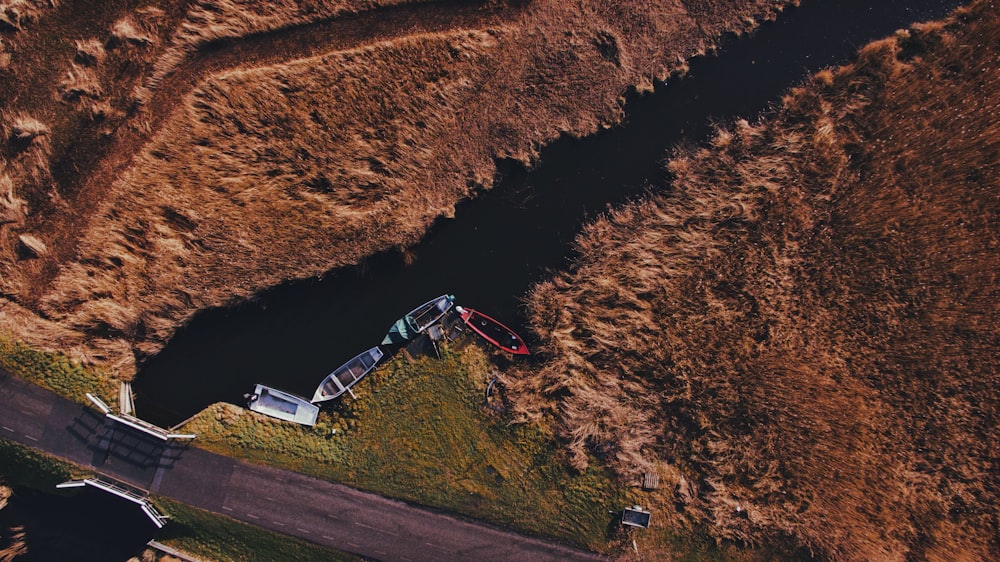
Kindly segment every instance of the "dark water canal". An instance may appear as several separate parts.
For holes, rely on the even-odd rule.
[[[439,221],[411,253],[416,259],[408,266],[397,252],[376,256],[357,267],[316,280],[293,282],[266,292],[254,301],[234,308],[205,311],[177,333],[162,352],[141,365],[135,384],[138,415],[162,425],[175,424],[217,400],[242,404],[242,394],[258,381],[309,397],[326,374],[357,353],[378,343],[392,323],[408,310],[441,293],[455,293],[458,303],[474,307],[519,330],[523,325],[521,301],[531,285],[569,262],[573,238],[587,220],[666,181],[661,164],[670,147],[682,142],[700,143],[710,134],[711,124],[759,115],[788,88],[824,66],[846,62],[861,45],[918,21],[941,17],[960,3],[937,0],[806,0],[747,37],[727,40],[720,54],[693,60],[688,77],[658,86],[653,95],[631,96],[624,125],[583,140],[562,139],[543,151],[541,165],[533,171],[502,165],[502,179],[494,189],[458,207],[456,219]]]
[[[84,489],[70,496],[47,494],[26,488],[15,487],[13,496],[6,507],[0,510],[0,551],[7,547],[14,528],[23,528],[24,552],[13,559],[19,562],[52,562],[56,561],[95,562],[122,561],[136,555],[153,536],[156,530],[137,505],[91,488]],[[1,551],[0,560],[6,559]]]

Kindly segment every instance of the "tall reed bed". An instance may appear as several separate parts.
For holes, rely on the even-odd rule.
[[[994,3],[980,0],[943,22],[920,25],[862,48],[854,64],[821,72],[788,94],[768,120],[755,125],[742,121],[718,132],[708,147],[678,149],[669,163],[674,185],[592,223],[576,241],[580,256],[571,269],[534,288],[529,302],[534,328],[544,341],[545,366],[508,381],[523,419],[554,419],[575,465],[583,469],[594,454],[627,478],[647,469],[674,475],[678,519],[706,523],[717,538],[753,543],[787,538],[821,556],[847,560],[996,558],[1000,476],[995,469],[1000,374],[1000,284],[1000,157],[1000,70],[997,66],[1000,24]]]
[[[356,31],[337,16],[320,24],[213,43],[185,71],[170,78],[192,83],[161,87],[177,97],[154,97],[158,114],[147,138],[129,133],[135,142],[106,158],[97,175],[87,181],[90,197],[78,196],[69,208],[79,213],[76,219],[42,221],[50,233],[34,233],[50,250],[47,259],[14,261],[13,274],[32,309],[82,334],[88,343],[128,345],[140,357],[155,353],[197,310],[230,304],[290,279],[311,277],[356,264],[367,255],[414,245],[437,218],[453,216],[456,203],[492,185],[497,159],[537,160],[539,147],[563,134],[584,135],[621,119],[622,94],[632,85],[643,89],[681,67],[678,61],[706,49],[710,42],[682,7],[594,1],[582,9],[566,3],[449,3],[378,10],[357,17],[376,31]],[[767,17],[783,3],[774,0],[747,0],[719,8],[713,23],[740,30],[752,26],[751,16]],[[342,20],[347,38],[319,35],[334,44],[329,52],[298,48],[284,40],[306,41],[315,32],[337,28]],[[290,50],[285,56],[261,51],[271,38]],[[233,17],[234,5],[203,2],[221,9],[213,18]],[[66,92],[85,92],[78,77],[65,83]],[[233,23],[236,35],[249,29]]]

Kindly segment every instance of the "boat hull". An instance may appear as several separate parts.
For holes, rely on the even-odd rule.
[[[350,389],[373,369],[383,356],[382,350],[376,346],[356,356],[328,375],[319,386],[315,392],[312,401],[314,403],[331,400],[340,396],[345,393],[350,393]]]
[[[257,383],[248,403],[248,408],[253,411],[283,420],[308,426],[314,426],[319,412],[319,408],[304,398]]]
[[[526,355],[530,353],[522,338],[512,330],[496,320],[482,313],[472,309],[462,308],[460,314],[463,321],[474,331],[489,342],[503,350],[516,355]]]
[[[419,306],[393,324],[386,336],[382,341],[382,345],[401,344],[412,339],[432,325],[440,320],[454,304],[455,295],[442,295]]]
[[[403,317],[395,322],[381,342],[382,345],[386,345],[401,344],[414,338],[419,332],[407,321],[407,317]]]

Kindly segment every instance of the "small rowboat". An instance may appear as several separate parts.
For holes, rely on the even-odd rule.
[[[492,344],[515,355],[528,355],[529,351],[523,340],[513,331],[494,319],[482,313],[472,309],[460,307],[455,307],[462,319],[470,328]]]
[[[382,345],[398,344],[409,340],[440,320],[449,309],[453,306],[455,298],[453,295],[443,295],[425,303],[413,310],[395,323],[382,341]]]
[[[264,414],[286,421],[297,423],[311,427],[315,425],[319,411],[318,407],[301,397],[263,385],[257,383],[253,392],[248,398],[248,406],[250,410]]]
[[[315,392],[312,401],[313,403],[325,401],[334,399],[346,392],[354,396],[351,387],[372,370],[384,354],[380,348],[376,346],[356,356],[328,375],[319,386]]]

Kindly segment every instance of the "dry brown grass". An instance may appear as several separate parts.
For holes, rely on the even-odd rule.
[[[110,31],[110,35],[114,43],[121,44],[127,43],[138,46],[147,46],[154,42],[154,38],[132,15],[128,15],[116,21],[112,26]]]
[[[7,530],[4,534],[9,536],[0,536],[5,544],[0,550],[0,562],[11,562],[29,553],[26,538],[26,534],[24,526],[20,525]]]
[[[646,89],[710,46],[710,40],[683,5],[592,0],[574,4],[554,1],[457,3],[393,2],[330,3],[314,10],[304,3],[280,2],[245,10],[247,2],[200,2],[185,15],[169,10],[153,15],[136,8],[108,16],[104,55],[92,39],[67,44],[69,65],[52,72],[63,84],[58,103],[74,108],[73,118],[49,109],[53,160],[62,161],[48,188],[14,182],[13,197],[27,202],[22,207],[23,225],[0,232],[10,242],[25,231],[47,245],[47,255],[27,260],[5,252],[4,294],[79,334],[77,342],[103,351],[127,345],[140,354],[153,353],[198,309],[226,304],[288,279],[318,275],[375,252],[414,243],[437,216],[451,216],[456,202],[493,183],[496,158],[536,161],[539,147],[563,134],[584,135],[620,120],[622,97],[629,87]],[[700,13],[712,30],[749,28],[753,17],[768,17],[782,3],[775,0],[745,0]],[[141,82],[153,93],[128,121],[122,111],[139,98],[129,93]],[[105,81],[128,55],[133,62],[121,84]],[[186,63],[165,62],[176,48]],[[70,142],[79,131],[86,131],[82,145]]]
[[[17,526],[12,528],[0,530],[0,562],[9,562],[27,553],[27,545],[25,539],[24,526]],[[4,509],[7,505],[9,500],[13,494],[13,490],[6,486],[0,484],[0,510]],[[0,481],[4,477],[0,474]]]
[[[2,39],[0,39],[0,73],[6,71],[10,68],[11,60],[11,53],[6,52],[6,48]]]
[[[99,3],[63,5],[57,2],[38,2],[36,11],[19,18],[17,26],[0,27],[4,67],[0,88],[0,255],[0,292],[25,303],[35,300],[38,290],[24,281],[50,272],[66,240],[63,234],[88,217],[87,196],[79,192],[77,179],[87,174],[100,159],[113,134],[123,122],[132,103],[132,90],[156,53],[148,41],[170,30],[156,27],[163,23],[163,10],[148,8],[132,10],[132,2],[127,1],[105,6]],[[32,252],[22,252],[24,235],[44,243],[53,261],[36,260]],[[35,122],[37,131],[23,126],[27,120]]]
[[[50,130],[49,126],[33,116],[21,112],[16,113],[0,111],[0,136],[7,149],[7,160],[0,159],[0,187],[5,192],[3,197],[5,212],[9,217],[8,224],[20,224],[26,213],[26,200],[52,197],[51,191],[52,177],[49,163],[52,147]],[[26,190],[26,185],[32,188]]]
[[[103,94],[103,90],[97,78],[96,72],[93,68],[81,65],[73,64],[63,80],[59,83],[59,88],[62,100],[73,101],[78,101],[84,98],[100,99]]]
[[[0,3],[0,30],[21,30],[24,26],[34,22],[48,9],[58,6],[58,2],[51,0],[2,0]]]
[[[26,228],[26,218],[29,211],[39,199],[50,201],[57,195],[51,191],[52,179],[49,164],[51,151],[50,130],[48,126],[32,116],[21,113],[7,114],[0,112],[0,136],[8,149],[8,159],[0,158],[0,235],[0,292],[7,294],[17,294],[16,272],[19,262],[28,256],[22,252],[21,237],[25,235],[38,239],[38,232]]]
[[[157,58],[150,78],[139,95],[145,99],[150,95],[150,89],[154,89],[182,63],[207,44],[309,23],[342,15],[368,11],[387,6],[426,2],[434,0],[334,0],[316,3],[297,0],[280,0],[268,2],[260,2],[253,0],[197,0],[188,7],[183,20],[177,27],[170,40],[170,46]]]
[[[944,23],[925,24],[863,48],[852,66],[819,73],[806,85],[791,92],[768,122],[720,131],[709,148],[679,151],[668,166],[676,178],[673,188],[594,222],[578,240],[581,256],[572,270],[536,287],[529,304],[548,359],[543,369],[507,381],[525,418],[554,416],[576,465],[584,466],[589,452],[613,464],[625,478],[642,469],[658,469],[679,486],[657,502],[670,513],[672,500],[685,506],[667,519],[707,522],[714,536],[754,543],[787,537],[823,557],[846,560],[997,559],[1000,555],[997,533],[1000,475],[997,471],[1000,367],[1000,184],[1000,67],[1000,19],[993,2],[983,0]]]

